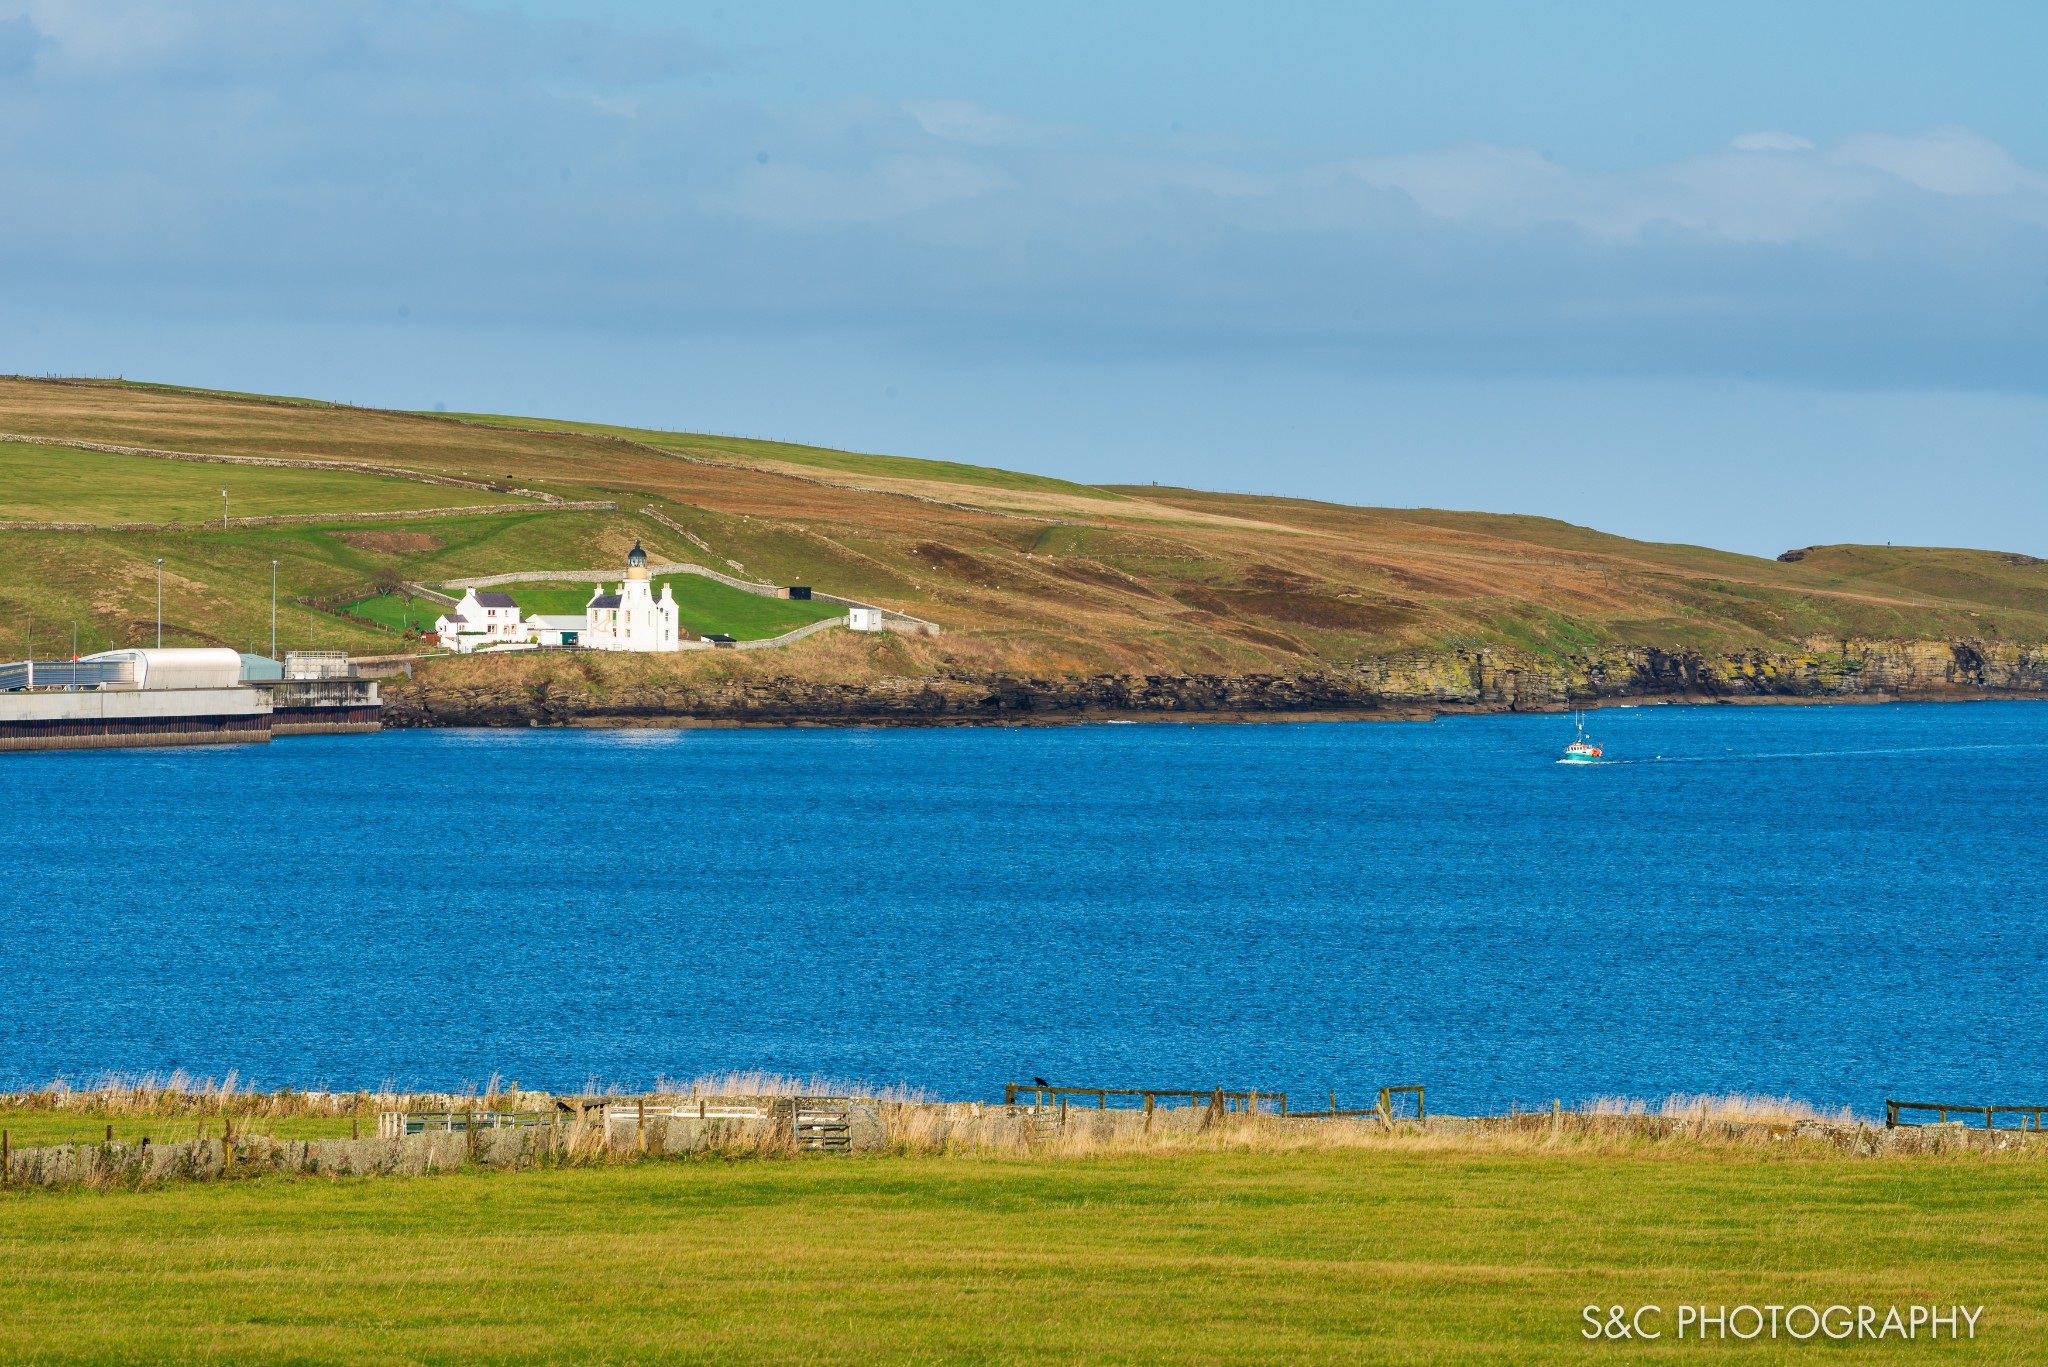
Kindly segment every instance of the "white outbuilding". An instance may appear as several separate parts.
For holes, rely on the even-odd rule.
[[[523,620],[532,640],[542,646],[575,646],[580,644],[582,636],[587,630],[587,617],[581,614],[533,614]]]
[[[851,607],[848,612],[848,626],[852,631],[879,632],[885,630],[883,610],[872,607]]]

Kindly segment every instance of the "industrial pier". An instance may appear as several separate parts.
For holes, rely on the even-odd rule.
[[[283,663],[222,648],[118,649],[67,661],[25,661],[0,665],[0,751],[269,742],[274,736],[372,732],[380,729],[379,685],[375,680],[352,677],[345,654],[294,652]]]

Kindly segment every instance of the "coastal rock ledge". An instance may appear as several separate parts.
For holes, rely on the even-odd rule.
[[[1720,654],[1629,647],[1558,658],[1487,649],[1379,657],[1290,673],[1105,675],[1043,678],[1009,675],[882,676],[855,682],[826,682],[795,677],[726,682],[695,680],[572,689],[557,682],[479,686],[437,680],[429,669],[416,681],[390,681],[383,694],[385,727],[750,723],[933,724],[1046,721],[1118,714],[1200,717],[1357,713],[1402,718],[1461,711],[1548,711],[1618,699],[1659,698],[1677,701],[1926,700],[2048,696],[2048,647],[1979,640],[1847,641],[1825,650]]]

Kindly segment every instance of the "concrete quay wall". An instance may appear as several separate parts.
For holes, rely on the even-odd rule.
[[[211,689],[97,690],[0,693],[0,751],[230,743],[266,743],[271,737],[269,700],[252,689],[235,687]]]
[[[0,751],[83,749],[268,742],[273,736],[373,732],[381,729],[381,697],[375,680],[340,679],[283,681],[210,689],[95,689],[0,692]]]

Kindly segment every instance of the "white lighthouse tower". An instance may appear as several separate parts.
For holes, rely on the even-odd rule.
[[[669,585],[665,583],[659,600],[653,596],[644,549],[637,540],[627,559],[626,577],[615,592],[607,592],[601,584],[586,608],[586,629],[581,643],[596,649],[648,652],[669,652],[681,649],[681,633],[678,610]]]

